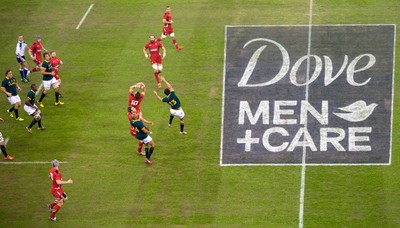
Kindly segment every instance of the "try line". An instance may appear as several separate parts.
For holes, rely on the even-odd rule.
[[[94,5],[95,4],[91,4],[87,11],[86,12],[76,28],[78,30],[82,24],[89,13]]]
[[[52,162],[42,161],[28,161],[24,162],[0,162],[0,164],[16,165],[31,164],[52,164]],[[67,162],[58,162],[61,163],[69,163]]]

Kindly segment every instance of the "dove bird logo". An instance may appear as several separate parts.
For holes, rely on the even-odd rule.
[[[354,103],[344,107],[338,108],[340,110],[345,112],[347,113],[340,113],[334,112],[333,114],[341,118],[350,122],[360,122],[365,120],[372,114],[374,110],[378,105],[375,103],[373,103],[369,105],[367,105],[365,101],[361,100],[354,102]]]

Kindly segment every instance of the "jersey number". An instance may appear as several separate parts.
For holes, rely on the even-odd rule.
[[[174,100],[172,100],[169,102],[168,103],[172,106],[176,105],[177,102],[173,99]]]

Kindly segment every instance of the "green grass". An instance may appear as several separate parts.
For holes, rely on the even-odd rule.
[[[171,5],[178,44],[186,46],[182,52],[176,52],[169,38],[163,42],[167,49],[163,73],[172,84],[183,104],[187,134],[184,138],[178,135],[179,128],[176,119],[171,129],[166,126],[169,115],[167,106],[157,101],[151,91],[156,87],[151,67],[142,54],[142,49],[150,34],[161,35],[161,19],[165,4],[155,1],[72,1],[0,1],[0,45],[3,53],[0,57],[0,73],[12,68],[15,77],[19,78],[17,64],[14,57],[17,35],[22,34],[29,45],[37,34],[41,34],[45,48],[56,50],[65,64],[60,73],[63,80],[62,92],[65,96],[63,108],[53,106],[53,95],[44,99],[43,124],[48,128],[43,133],[35,129],[31,136],[24,129],[31,119],[21,108],[20,113],[26,122],[18,123],[8,117],[5,109],[10,106],[4,96],[0,100],[0,117],[6,120],[0,125],[3,136],[9,136],[8,152],[19,161],[50,161],[55,158],[69,162],[60,166],[64,179],[73,178],[74,184],[63,187],[70,197],[57,216],[62,219],[57,225],[65,227],[136,227],[140,226],[269,227],[298,227],[301,167],[220,167],[219,162],[224,44],[224,25],[284,25],[308,23],[309,1],[304,0],[220,1],[174,1]],[[400,227],[399,160],[400,144],[396,143],[399,136],[399,83],[397,77],[395,83],[392,166],[356,167],[307,167],[306,177],[304,227]],[[52,200],[47,173],[51,166],[40,164],[0,165],[0,227],[46,227],[54,224],[47,220],[47,204]],[[399,24],[400,4],[395,0],[315,0],[313,24]],[[153,167],[146,166],[141,158],[134,153],[137,143],[130,135],[126,114],[127,94],[129,86],[139,81],[147,84],[147,95],[142,104],[144,117],[157,123],[151,128],[156,146]],[[78,31],[75,28],[92,2],[94,7]],[[22,84],[21,99],[25,98],[29,84]],[[42,78],[37,72],[30,77],[39,85]],[[400,64],[396,64],[396,72],[400,72]]]

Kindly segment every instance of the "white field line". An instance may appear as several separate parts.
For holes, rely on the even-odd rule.
[[[94,5],[95,4],[91,4],[87,11],[86,12],[76,28],[78,30],[84,21]]]
[[[9,141],[10,137],[6,137],[4,141],[4,145],[6,146]]]
[[[306,151],[307,149],[305,145],[303,148],[302,160],[301,181],[299,209],[299,228],[303,228],[304,220],[304,201],[305,189],[306,167]],[[307,62],[306,77],[306,81],[310,80],[309,79],[310,63],[310,58],[311,42],[312,26],[313,2],[314,1],[310,0],[309,15],[309,28],[308,35],[307,56],[308,54]],[[307,83],[306,87],[305,96],[305,100],[308,101],[309,97],[309,87]],[[304,127],[307,129],[308,126],[307,119],[304,125]]]
[[[37,96],[39,94],[43,87],[43,83],[41,83],[35,94]]]
[[[50,162],[46,161],[34,161],[18,162],[10,161],[8,162],[0,162],[0,164],[15,165],[31,164],[52,164],[51,160]],[[65,162],[60,162],[58,163],[62,163],[64,164],[69,162],[67,162],[63,161]]]
[[[226,66],[226,58],[227,40],[227,32],[228,28],[226,26],[225,28],[225,38],[224,57],[224,61],[223,82],[222,101],[222,109],[221,128],[221,134],[220,153],[220,166],[222,166],[223,153],[222,148],[223,150],[223,136],[224,118],[224,112],[225,94],[225,86]]]

